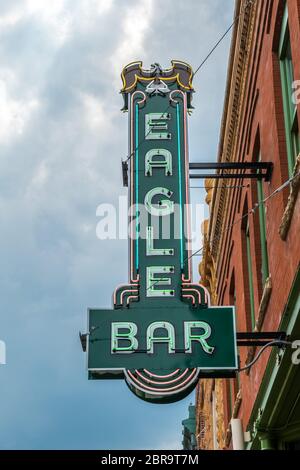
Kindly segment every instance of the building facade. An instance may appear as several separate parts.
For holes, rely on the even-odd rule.
[[[300,183],[300,91],[300,0],[236,0],[236,13],[238,18],[233,33],[218,156],[218,162],[272,162],[273,172],[269,182],[252,179],[206,181],[210,217],[203,225],[204,256],[199,269],[202,283],[210,290],[213,305],[236,305],[237,332],[286,332],[290,341],[300,340],[300,198],[298,194]],[[295,363],[292,348],[270,347],[263,351],[258,361],[232,379],[200,380],[196,395],[196,436],[199,449],[232,449],[232,433],[230,422],[232,418],[240,418],[245,434],[245,449],[297,449],[300,444],[300,366]],[[261,350],[257,347],[239,347],[240,368],[250,364]]]

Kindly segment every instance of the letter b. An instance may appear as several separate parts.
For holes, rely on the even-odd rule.
[[[117,354],[132,353],[138,349],[138,341],[136,338],[137,330],[137,326],[135,323],[125,322],[118,322],[116,323],[112,323],[111,338],[111,354]],[[126,346],[120,346],[120,341],[130,343]],[[124,330],[128,330],[125,333]]]

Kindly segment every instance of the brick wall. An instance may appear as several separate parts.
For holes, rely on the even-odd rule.
[[[228,81],[229,97],[224,111],[225,123],[224,131],[221,137],[219,161],[224,161],[225,157],[231,161],[255,161],[259,149],[263,161],[273,163],[274,169],[271,181],[263,183],[264,195],[268,196],[288,179],[288,166],[279,62],[277,52],[285,1],[281,0],[261,1],[257,0],[248,16],[241,16],[233,49],[234,65]],[[244,230],[242,216],[257,203],[257,190],[255,181],[245,180],[243,184],[249,187],[224,192],[223,198],[216,191],[212,200],[207,242],[214,246],[214,261],[216,265],[216,279],[217,304],[229,306],[232,302],[232,279],[235,279],[237,322],[238,331],[250,331],[249,291]],[[289,231],[285,242],[280,238],[279,229],[288,199],[289,187],[270,199],[266,204],[266,221],[269,268],[272,285],[272,291],[262,326],[262,331],[276,331],[279,326],[282,316],[300,260],[300,198],[298,197]],[[266,352],[248,374],[243,371],[240,375],[240,389],[241,397],[235,410],[236,416],[241,418],[246,429],[270,353]],[[264,289],[261,279],[261,252],[258,211],[249,216],[255,311],[257,316]],[[289,15],[289,23],[295,80],[300,80],[300,0],[287,0]],[[229,394],[238,394],[237,382],[230,388],[227,381],[223,380],[223,386],[219,390],[219,400],[224,402],[222,418],[224,430],[228,429],[230,418],[229,403],[231,399],[231,408],[237,400]],[[244,365],[251,352],[246,348],[240,348],[241,365]],[[230,121],[235,122],[235,135],[231,138],[228,134],[231,130]],[[209,401],[209,382],[205,386],[206,395],[204,401]],[[300,129],[300,105],[297,106],[298,121]],[[239,98],[239,106],[234,105],[234,96]],[[227,447],[230,447],[230,434],[227,433]],[[207,437],[207,445],[211,445],[211,437]],[[224,228],[233,225],[231,229],[224,232]],[[222,230],[219,240],[217,230]],[[235,179],[229,184],[237,184]]]

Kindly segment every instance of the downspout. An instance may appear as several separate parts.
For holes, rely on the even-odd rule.
[[[233,450],[244,450],[245,447],[244,436],[243,428],[241,419],[231,419],[231,428],[232,438]]]

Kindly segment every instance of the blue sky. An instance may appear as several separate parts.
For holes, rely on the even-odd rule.
[[[148,68],[155,61],[167,68],[173,58],[188,61],[195,69],[232,20],[234,0],[86,0],[0,0],[0,249],[0,337],[7,345],[7,364],[0,367],[0,449],[179,449],[181,445],[181,420],[187,416],[188,404],[194,401],[194,394],[176,405],[148,405],[131,394],[124,383],[88,381],[78,335],[79,330],[85,331],[87,307],[111,307],[111,293],[117,285],[127,281],[127,241],[99,241],[96,236],[96,207],[102,203],[116,203],[120,195],[127,195],[121,184],[120,160],[127,153],[127,116],[119,112],[122,106],[120,72],[126,63],[140,58]],[[195,77],[194,111],[189,123],[190,161],[216,159],[230,40],[229,36]],[[192,188],[192,203],[203,203],[204,191]],[[196,269],[193,278],[199,281]]]

